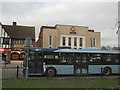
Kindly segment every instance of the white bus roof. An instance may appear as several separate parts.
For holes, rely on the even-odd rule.
[[[98,53],[103,54],[101,53],[106,54],[116,54],[120,53],[118,50],[103,50],[97,49],[93,49],[87,48],[89,49],[85,48],[87,49],[60,49],[53,51],[56,52],[60,52],[73,53]]]

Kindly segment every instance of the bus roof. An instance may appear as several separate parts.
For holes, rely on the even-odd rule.
[[[77,49],[67,49],[53,48],[30,48],[30,51],[36,52],[34,51],[39,52],[59,52],[72,53],[96,53],[103,54],[101,53],[106,54],[118,54],[119,53],[120,55],[120,51],[116,50],[103,50],[95,48],[91,48]]]
[[[96,53],[103,54],[101,53],[106,54],[116,54],[120,53],[118,50],[107,50],[93,49],[61,49],[54,51],[56,52],[60,52],[73,53]]]
[[[56,48],[30,48],[30,52],[31,51],[35,52],[33,51],[40,52],[54,52],[54,51],[58,49]]]

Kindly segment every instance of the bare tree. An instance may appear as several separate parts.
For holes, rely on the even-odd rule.
[[[118,50],[120,48],[116,47],[112,47],[112,50]]]
[[[106,46],[101,46],[102,51],[103,50],[107,50]]]
[[[111,50],[113,48],[109,46],[102,46],[101,49],[104,50]]]

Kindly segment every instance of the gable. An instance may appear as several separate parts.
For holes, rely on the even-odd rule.
[[[8,34],[11,38],[18,38],[25,39],[27,37],[32,37],[30,38],[35,39],[35,27],[22,26],[18,26],[6,25],[1,26],[4,28],[4,29]]]

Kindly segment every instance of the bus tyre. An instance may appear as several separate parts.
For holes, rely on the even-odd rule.
[[[106,76],[110,75],[112,72],[111,68],[107,67],[105,67],[103,71],[103,74]]]
[[[56,69],[54,68],[47,68],[46,73],[45,71],[45,76],[48,77],[52,77],[56,76]]]

